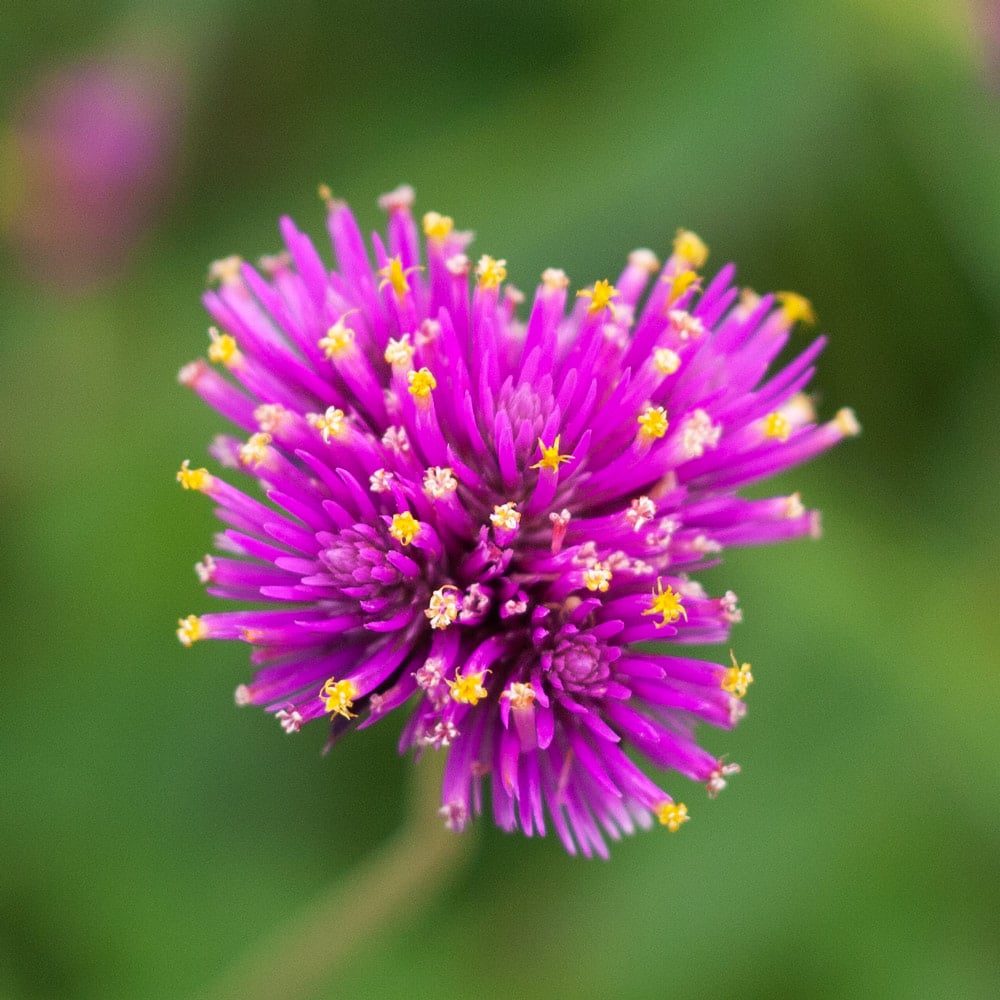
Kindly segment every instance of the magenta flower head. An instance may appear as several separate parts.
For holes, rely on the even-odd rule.
[[[617,281],[601,280],[573,293],[562,270],[546,270],[523,319],[502,259],[466,256],[470,237],[436,212],[423,216],[423,240],[411,213],[412,191],[404,187],[381,199],[389,217],[386,239],[374,235],[370,252],[347,205],[328,198],[328,225],[338,266],[333,271],[288,218],[280,224],[287,251],[256,268],[232,258],[212,266],[219,286],[204,297],[211,317],[209,360],[186,365],[179,378],[246,434],[217,438],[211,452],[219,464],[245,480],[244,489],[185,461],[177,477],[182,486],[211,496],[227,528],[196,570],[212,595],[256,605],[251,609],[186,616],[177,631],[183,645],[209,638],[247,642],[255,674],[235,699],[273,712],[287,733],[326,718],[332,740],[407,707],[401,749],[446,753],[440,814],[457,831],[488,803],[499,826],[531,835],[554,828],[568,851],[607,856],[606,841],[657,821],[675,831],[689,816],[673,795],[680,776],[701,783],[713,797],[739,769],[695,742],[700,722],[728,730],[743,716],[750,664],[706,662],[684,654],[683,644],[723,643],[740,615],[733,592],[710,597],[690,574],[718,561],[723,548],[817,535],[818,519],[795,495],[743,500],[736,490],[816,455],[859,429],[849,409],[819,425],[804,390],[824,341],[818,340],[781,370],[767,374],[797,321],[811,321],[810,305],[798,295],[738,293],[730,266],[706,283],[699,274],[708,252],[696,235],[681,231],[664,266],[647,250],[634,251]],[[647,774],[666,771],[664,786]]]

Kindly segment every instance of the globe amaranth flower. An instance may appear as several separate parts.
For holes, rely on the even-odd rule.
[[[349,208],[325,195],[337,268],[333,271],[289,219],[281,222],[286,251],[255,268],[234,258],[212,266],[219,286],[204,297],[212,318],[208,359],[185,366],[179,378],[246,434],[216,439],[211,452],[220,465],[249,481],[245,490],[185,461],[178,475],[181,486],[208,494],[227,528],[196,570],[212,595],[258,604],[258,608],[184,617],[177,632],[182,643],[211,638],[248,642],[256,676],[236,692],[237,703],[265,706],[289,733],[327,717],[333,739],[409,705],[400,748],[446,752],[441,813],[450,829],[461,830],[489,796],[497,824],[533,835],[554,827],[568,851],[606,855],[606,840],[659,821],[673,831],[688,819],[687,809],[647,774],[657,769],[700,782],[713,797],[738,768],[700,747],[694,736],[699,722],[729,729],[743,716],[750,664],[705,662],[682,654],[681,643],[722,643],[740,614],[734,593],[711,597],[689,574],[716,562],[723,548],[816,535],[819,519],[794,496],[744,500],[735,490],[816,455],[859,429],[849,409],[820,425],[804,392],[823,339],[772,375],[767,372],[796,322],[811,319],[807,301],[793,294],[759,296],[733,288],[731,266],[706,283],[699,273],[708,252],[694,233],[680,232],[665,266],[648,250],[634,251],[614,284],[603,279],[573,294],[563,271],[546,270],[524,320],[517,315],[523,296],[507,284],[505,260],[465,255],[471,237],[436,212],[423,216],[423,240],[411,213],[412,191],[402,188],[381,199],[388,216],[387,238],[372,237],[372,258]]]

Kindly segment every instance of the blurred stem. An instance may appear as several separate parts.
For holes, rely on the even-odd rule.
[[[269,940],[265,939],[204,994],[205,1000],[290,1000],[309,997],[338,966],[341,970],[363,944],[370,949],[392,927],[425,907],[458,871],[470,852],[470,838],[447,832],[437,811],[443,755],[429,753],[415,770],[410,815],[403,827],[348,875],[277,931]]]

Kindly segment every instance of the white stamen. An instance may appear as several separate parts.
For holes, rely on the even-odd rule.
[[[459,486],[451,468],[434,466],[426,470],[423,479],[423,491],[430,499],[447,499],[453,495]]]
[[[467,811],[463,805],[459,802],[452,801],[442,806],[438,811],[438,815],[444,818],[446,828],[454,832],[461,832],[464,827],[467,820]]]
[[[379,468],[369,477],[370,481],[370,488],[371,492],[378,494],[390,491],[391,487],[390,485],[394,478],[393,473],[383,468]]]
[[[712,424],[710,416],[703,409],[696,409],[687,417],[682,426],[682,436],[681,441],[682,449],[686,458],[691,459],[701,457],[706,449],[716,447],[722,432],[722,426]]]
[[[684,310],[672,310],[669,314],[671,329],[683,342],[692,339],[697,339],[705,333],[705,329],[701,321]]]
[[[405,427],[395,426],[388,427],[381,440],[382,445],[398,455],[410,452],[410,445]]]
[[[445,261],[445,266],[449,273],[457,277],[467,275],[470,269],[471,263],[468,257],[465,254],[461,253],[452,256]]]
[[[436,749],[447,747],[460,735],[459,731],[449,719],[437,723],[430,732],[424,734],[420,739],[421,745],[430,746]]]
[[[300,731],[303,721],[301,714],[294,709],[290,711],[283,709],[276,712],[276,717],[279,721],[284,731],[289,734],[296,733]]]
[[[706,787],[709,798],[714,799],[727,785],[726,777],[739,773],[741,769],[739,765],[735,763],[730,763],[722,765],[710,774]]]
[[[569,279],[563,270],[556,268],[548,268],[542,273],[541,280],[546,289],[552,290],[563,289],[569,286]]]
[[[656,516],[656,504],[647,496],[641,496],[632,500],[629,508],[625,513],[625,519],[634,531],[638,531]]]
[[[741,622],[743,617],[742,612],[738,606],[738,599],[736,594],[731,590],[726,592],[720,600],[720,604],[723,611],[724,616],[728,622],[735,624]]]
[[[206,554],[203,560],[195,564],[195,571],[199,581],[203,584],[207,584],[213,580],[216,567],[215,561],[211,554]]]
[[[389,212],[402,209],[409,209],[415,202],[415,192],[412,186],[404,184],[378,197],[378,205],[384,211]]]

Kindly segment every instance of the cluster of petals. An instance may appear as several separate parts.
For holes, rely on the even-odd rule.
[[[185,645],[207,638],[244,641],[252,647],[253,680],[237,690],[237,702],[262,706],[289,732],[326,718],[332,740],[403,708],[408,714],[399,749],[446,753],[440,813],[455,831],[488,806],[500,827],[540,835],[553,828],[571,853],[607,855],[607,841],[658,821],[675,831],[689,813],[656,778],[694,780],[714,796],[738,768],[698,745],[699,723],[728,730],[743,716],[751,666],[684,656],[684,644],[723,644],[740,613],[734,594],[708,595],[692,574],[719,561],[722,549],[817,535],[819,518],[794,495],[745,500],[738,489],[811,458],[858,430],[850,410],[818,424],[805,392],[823,338],[773,372],[769,371],[809,304],[796,295],[739,293],[729,266],[708,283],[699,274],[707,252],[698,237],[681,231],[664,265],[649,251],[634,251],[620,276],[573,291],[562,271],[546,270],[524,317],[502,259],[466,256],[471,237],[434,212],[415,221],[410,188],[384,195],[388,231],[366,243],[348,206],[327,197],[327,223],[337,266],[331,268],[289,218],[280,223],[286,250],[253,266],[233,257],[212,266],[209,360],[187,364],[179,378],[243,433],[215,438],[210,452],[225,474],[183,463],[178,481],[211,497],[226,528],[197,569],[210,594],[247,606],[181,619],[177,635]]]

